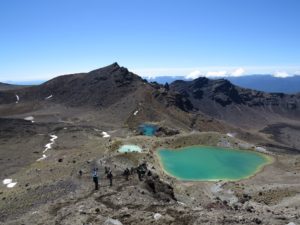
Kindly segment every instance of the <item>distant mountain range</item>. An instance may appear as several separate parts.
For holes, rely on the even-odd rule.
[[[300,92],[300,76],[298,75],[290,77],[283,78],[275,77],[271,75],[245,75],[247,76],[233,77],[223,77],[228,80],[232,83],[236,85],[241,87],[248,88],[260,91],[278,93],[284,93],[291,94],[295,93]],[[168,76],[161,76],[151,79],[147,79],[150,81],[154,81],[161,84],[174,82],[176,80],[183,80],[188,81],[184,76],[176,76],[172,77]]]
[[[299,133],[300,94],[268,93],[240,87],[225,79],[210,79],[202,77],[188,81],[179,80],[172,82],[161,77],[158,81],[162,83],[169,81],[170,85],[164,85],[148,81],[115,63],[108,66],[85,73],[80,73],[60,76],[39,85],[29,86],[23,86],[0,84],[0,117],[21,119],[29,117],[34,119],[34,124],[47,123],[64,123],[72,124],[76,123],[86,126],[105,126],[106,130],[113,130],[118,127],[125,127],[133,131],[141,124],[148,122],[159,124],[172,130],[197,131],[215,131],[225,134],[229,132],[239,133],[241,139],[253,142],[263,146],[268,146],[272,151],[289,152],[294,153],[300,151]],[[272,82],[265,82],[266,87],[270,88]],[[283,84],[284,79],[280,79]]]
[[[24,85],[10,84],[0,82],[0,91],[14,90],[19,89],[26,87],[28,87],[28,85]]]
[[[23,85],[27,86],[38,85],[43,83],[47,81],[48,80],[27,80],[23,81],[21,80],[17,81],[5,80],[4,81],[0,81],[0,85],[1,83],[4,84],[19,85]]]
[[[248,75],[236,77],[221,77],[238,86],[255,90],[267,92],[272,93],[281,93],[292,94],[300,92],[300,75],[297,75],[289,77],[282,78],[280,77],[276,77],[272,75],[266,75],[257,74],[253,75]],[[16,82],[10,82],[0,83],[0,90],[15,88],[21,85],[21,86],[38,85],[47,81],[45,80],[34,80],[36,81]],[[184,76],[160,76],[152,78],[146,78],[150,82],[156,82],[160,84],[171,83],[177,80],[191,81]],[[213,77],[209,79],[220,79],[220,77],[213,78]]]

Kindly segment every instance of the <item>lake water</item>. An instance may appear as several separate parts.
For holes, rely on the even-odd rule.
[[[142,134],[146,136],[154,136],[157,129],[157,126],[156,126],[152,124],[143,124],[139,126],[139,129]]]
[[[221,148],[215,147],[192,146],[174,150],[163,149],[158,150],[158,155],[165,172],[174,177],[181,180],[200,180],[204,181],[217,180],[238,180],[249,177],[255,174],[267,164],[270,163],[270,158],[263,154],[255,152]]]

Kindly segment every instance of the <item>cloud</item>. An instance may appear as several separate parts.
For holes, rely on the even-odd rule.
[[[290,76],[287,72],[283,71],[278,71],[274,73],[273,76],[276,77],[281,78],[285,78]]]
[[[245,71],[245,69],[244,69],[240,67],[241,68],[239,68],[235,70],[231,73],[231,76],[235,76],[236,77],[244,75]]]
[[[158,76],[152,75],[147,75],[142,78],[144,78],[148,80],[156,80],[154,79]]]
[[[163,76],[185,76],[186,79],[194,79],[200,77],[200,76],[221,78],[224,77],[231,76],[231,77],[248,75],[255,74],[274,74],[274,76],[281,77],[291,76],[292,74],[296,74],[300,75],[300,66],[242,66],[237,65],[235,66],[221,66],[199,67],[176,67],[154,68],[140,68],[132,69],[131,71],[135,72],[135,73],[144,77],[148,77],[152,78]]]
[[[245,69],[240,67],[240,68],[235,69],[233,68],[229,70],[233,72],[228,72],[227,70],[223,70],[211,71],[210,70],[206,71],[203,73],[199,72],[201,71],[197,69],[193,71],[184,77],[187,79],[195,79],[201,76],[217,78],[218,77],[223,77],[236,76],[240,76],[244,75],[245,71]]]
[[[198,70],[194,70],[196,71],[193,71],[184,77],[187,79],[195,79],[201,76],[201,72]]]
[[[227,71],[223,70],[221,71],[209,71],[204,75],[207,77],[223,77],[227,75]]]

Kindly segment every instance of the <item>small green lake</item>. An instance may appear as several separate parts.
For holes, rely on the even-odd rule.
[[[203,181],[224,180],[238,180],[250,177],[262,169],[265,165],[270,163],[271,158],[263,154],[255,152],[214,147],[198,146],[192,146],[174,150],[163,149],[158,150],[158,155],[165,172],[174,177],[180,180],[199,180]]]
[[[140,133],[141,133],[146,136],[154,136],[157,130],[157,126],[152,124],[143,124],[139,126],[139,129]]]

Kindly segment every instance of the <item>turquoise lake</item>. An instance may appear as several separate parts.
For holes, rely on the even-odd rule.
[[[195,146],[191,146],[175,150],[164,149],[158,150],[158,155],[164,170],[166,172],[170,175],[180,180],[199,180],[203,181],[222,180],[238,180],[252,176],[259,171],[262,167],[270,162],[270,158],[260,153],[250,151],[246,151],[215,147]]]
[[[146,136],[154,136],[157,129],[157,126],[150,124],[143,124],[139,126],[139,129],[142,134]]]

